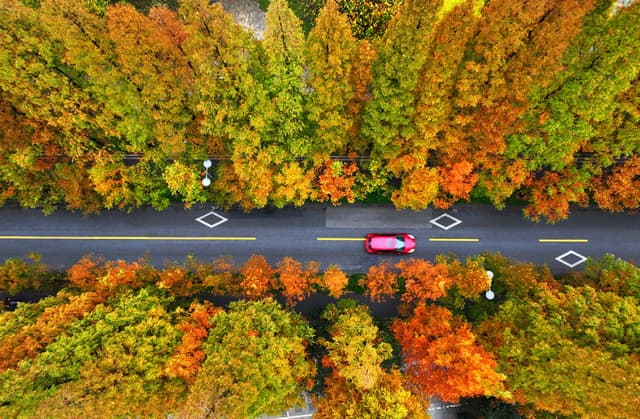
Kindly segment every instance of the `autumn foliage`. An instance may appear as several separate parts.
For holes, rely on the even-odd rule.
[[[462,397],[483,396],[507,396],[502,387],[505,376],[496,371],[496,362],[493,356],[487,352],[477,343],[469,324],[453,315],[450,311],[444,308],[430,305],[419,305],[407,320],[395,320],[391,328],[402,349],[402,356],[407,369],[406,379],[411,387],[420,394],[429,394],[450,402],[456,402]]]
[[[422,301],[427,300],[435,300],[446,295],[447,290],[454,281],[449,274],[447,266],[443,264],[433,264],[423,259],[408,259],[397,263],[396,266],[399,270],[398,275],[404,279],[405,283],[405,291],[401,299],[406,302]]]
[[[360,285],[365,288],[365,294],[373,301],[382,301],[386,298],[393,296],[398,292],[398,276],[391,266],[386,264],[370,266],[367,273],[360,281]]]
[[[427,399],[434,397],[453,402],[462,398],[484,396],[524,415],[632,416],[638,407],[637,391],[640,375],[637,359],[640,269],[609,254],[601,260],[590,260],[583,272],[555,278],[546,267],[517,263],[496,254],[484,254],[461,261],[449,256],[438,256],[435,263],[407,258],[396,265],[373,266],[360,283],[373,300],[389,299],[400,303],[401,316],[382,322],[356,301],[344,298],[326,308],[314,329],[289,307],[316,290],[338,296],[348,287],[348,276],[334,265],[321,272],[316,264],[304,264],[289,257],[272,266],[256,255],[239,268],[221,258],[205,264],[190,256],[183,265],[172,264],[158,270],[144,262],[104,261],[90,255],[68,270],[69,288],[35,303],[20,302],[14,311],[0,312],[0,386],[12,390],[0,393],[0,415],[9,417],[55,415],[102,417],[112,415],[158,416],[170,411],[189,418],[210,410],[225,416],[255,417],[299,405],[301,392],[318,384],[312,395],[319,417],[425,417]],[[283,295],[286,306],[255,292],[250,300],[242,300],[243,274],[258,276],[265,295]],[[211,295],[226,295],[231,289],[237,300],[222,309],[205,300]],[[202,287],[204,301],[192,295],[182,279],[189,277]],[[491,286],[497,298],[488,302],[481,294],[490,283],[485,270],[493,271]],[[309,357],[317,353],[318,365]]]
[[[181,342],[172,356],[167,362],[166,370],[166,374],[171,377],[178,377],[190,383],[194,381],[199,369],[206,356],[201,346],[208,336],[208,331],[212,326],[210,319],[222,310],[215,307],[206,301],[204,304],[196,303],[192,303],[189,309],[189,317],[176,326],[183,334]]]
[[[447,207],[475,196],[487,198],[500,209],[511,196],[526,201],[526,217],[553,222],[569,217],[571,206],[591,202],[614,212],[637,207],[638,100],[640,96],[638,42],[627,30],[640,24],[638,2],[611,11],[610,4],[597,0],[549,0],[533,4],[512,1],[366,0],[307,1],[290,5],[306,18],[307,32],[286,1],[269,2],[263,38],[253,38],[219,4],[193,0],[180,0],[177,12],[159,4],[142,12],[130,5],[95,2],[5,0],[0,10],[1,46],[7,57],[0,66],[0,204],[9,200],[50,212],[61,205],[91,214],[105,208],[128,209],[148,205],[164,210],[174,198],[187,206],[212,200],[225,207],[239,206],[247,210],[268,206],[302,205],[309,200],[338,204],[353,201],[373,192],[387,196],[399,208]],[[201,187],[201,156],[216,156],[211,188]]]

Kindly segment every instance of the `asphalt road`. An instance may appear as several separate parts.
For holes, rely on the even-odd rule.
[[[223,255],[231,256],[236,263],[242,263],[253,254],[263,254],[273,264],[286,255],[302,261],[315,260],[325,266],[335,263],[348,272],[363,272],[369,266],[385,260],[393,261],[405,256],[369,255],[364,252],[362,238],[370,232],[409,232],[417,238],[415,257],[432,259],[438,254],[451,252],[461,257],[487,251],[496,251],[522,261],[546,264],[556,273],[582,268],[581,257],[599,257],[608,252],[636,264],[640,264],[640,214],[612,214],[593,209],[575,209],[569,220],[555,224],[534,223],[523,219],[520,207],[509,207],[502,211],[481,205],[458,205],[446,212],[437,210],[413,211],[398,211],[389,206],[365,206],[351,205],[339,207],[316,205],[294,208],[263,210],[251,212],[213,210],[211,205],[198,205],[188,210],[176,205],[161,213],[147,207],[130,212],[106,211],[98,215],[85,216],[60,210],[46,217],[40,211],[7,206],[0,209],[0,259],[23,257],[30,252],[40,252],[44,262],[54,269],[66,269],[86,253],[96,253],[112,259],[136,260],[148,252],[154,265],[162,266],[165,261],[182,261],[190,253],[204,262]],[[564,263],[555,259],[569,252],[567,256]]]

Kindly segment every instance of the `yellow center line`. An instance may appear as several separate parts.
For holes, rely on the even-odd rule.
[[[539,239],[538,241],[541,243],[587,243],[589,239]]]
[[[256,237],[207,237],[185,236],[64,236],[35,235],[31,236],[0,236],[0,240],[130,240],[153,241],[205,241],[228,240],[256,240]]]
[[[479,242],[479,238],[429,238],[429,241],[434,242]]]
[[[364,238],[342,238],[322,237],[318,237],[317,240],[320,241],[363,241],[366,239]]]

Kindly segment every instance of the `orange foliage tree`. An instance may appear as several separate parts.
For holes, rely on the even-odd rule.
[[[482,292],[488,290],[491,285],[491,281],[483,264],[483,259],[469,258],[463,265],[459,260],[455,259],[451,261],[443,261],[436,259],[446,264],[448,269],[449,275],[453,280],[452,286],[456,288],[462,297],[470,299],[477,299]]]
[[[322,276],[321,282],[323,287],[329,292],[329,295],[335,298],[339,298],[343,295],[345,287],[347,286],[349,279],[347,275],[336,265],[330,265],[324,272]]]
[[[99,285],[98,289],[109,294],[114,294],[121,290],[128,289],[138,289],[148,284],[157,282],[158,274],[156,269],[142,259],[137,262],[128,263],[122,260],[118,260],[114,262],[108,261],[105,266],[105,273],[99,280]]]
[[[599,207],[610,211],[617,212],[627,209],[636,209],[640,207],[640,157],[634,156],[620,166],[615,168],[609,176],[604,179],[598,179],[593,184],[593,197]]]
[[[434,265],[427,261],[422,259],[408,259],[400,262],[395,265],[400,271],[399,276],[405,280],[405,290],[401,300],[407,302],[429,300],[434,300],[446,295],[446,291],[451,285],[453,281],[448,272],[447,266],[443,264],[438,264]]]
[[[440,178],[437,169],[426,167],[421,167],[413,170],[403,179],[401,189],[392,193],[392,201],[397,208],[408,208],[416,210],[425,208],[436,199],[439,190]]]
[[[98,279],[104,275],[106,270],[104,260],[100,257],[93,255],[85,255],[67,270],[67,279],[74,285],[84,291],[92,291],[97,289],[98,285]]]
[[[190,254],[186,259],[184,266],[193,276],[195,281],[201,284],[204,289],[208,292],[221,294],[238,293],[237,286],[234,286],[233,282],[238,276],[231,259],[227,257],[220,257],[208,262],[202,262]]]
[[[469,324],[462,319],[454,318],[451,312],[445,308],[428,305],[421,305],[416,308],[411,317],[405,320],[395,320],[390,328],[402,348],[402,354],[406,370],[406,380],[412,390],[423,397],[436,396],[445,401],[456,402],[462,397],[485,396],[494,396],[509,398],[510,394],[503,389],[504,376],[496,371],[496,362],[491,354],[487,353],[477,342]]]
[[[189,309],[190,313],[189,317],[182,321],[177,327],[183,334],[181,342],[173,354],[168,360],[165,370],[165,374],[170,377],[179,377],[191,384],[194,382],[205,356],[202,346],[208,335],[208,331],[212,326],[210,319],[222,310],[214,306],[208,302],[201,303],[193,302]]]
[[[275,271],[262,255],[252,255],[240,269],[241,277],[240,288],[240,292],[248,298],[259,298],[266,297],[273,287],[273,278]]]
[[[170,295],[179,296],[191,296],[202,290],[199,283],[193,281],[193,277],[184,267],[178,266],[166,266],[159,274],[159,278],[157,285],[159,288],[167,290]]]
[[[35,357],[69,327],[73,321],[80,319],[92,312],[95,307],[105,300],[96,292],[88,292],[78,295],[67,295],[61,290],[61,296],[66,299],[65,303],[46,308],[35,323],[25,326],[16,333],[4,338],[0,345],[0,372],[16,367],[21,360]]]
[[[346,163],[338,161],[327,160],[321,168],[321,173],[318,178],[319,199],[323,201],[330,200],[332,204],[337,205],[345,198],[349,203],[353,203],[356,197],[353,189],[355,182],[355,175],[359,170],[356,162]]]
[[[308,262],[306,268],[299,262],[290,257],[284,257],[277,265],[278,283],[282,290],[282,294],[290,304],[302,300],[311,293],[312,286],[319,282],[318,277],[319,263],[315,262]]]
[[[588,175],[575,169],[567,169],[560,172],[546,171],[541,178],[529,180],[528,185],[530,195],[529,200],[530,204],[524,209],[524,215],[535,221],[545,218],[549,222],[556,222],[565,219],[569,216],[571,203],[576,203],[582,206],[588,205],[588,197],[586,190],[588,183]]]
[[[367,275],[360,279],[359,285],[365,288],[365,295],[373,301],[378,302],[383,301],[386,297],[394,295],[398,292],[398,277],[396,273],[392,271],[392,266],[385,264],[381,264],[379,265],[373,265],[369,267]]]
[[[460,161],[452,164],[448,167],[439,167],[440,181],[440,198],[436,199],[435,206],[442,208],[447,208],[456,201],[460,199],[469,200],[471,191],[474,187],[478,179],[477,174],[473,172],[474,168],[473,164],[468,161]]]

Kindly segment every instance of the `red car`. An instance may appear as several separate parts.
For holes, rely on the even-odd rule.
[[[390,253],[407,254],[415,252],[415,237],[412,235],[404,233],[395,233],[393,234],[370,234],[366,236],[365,243],[365,248],[368,253]]]

